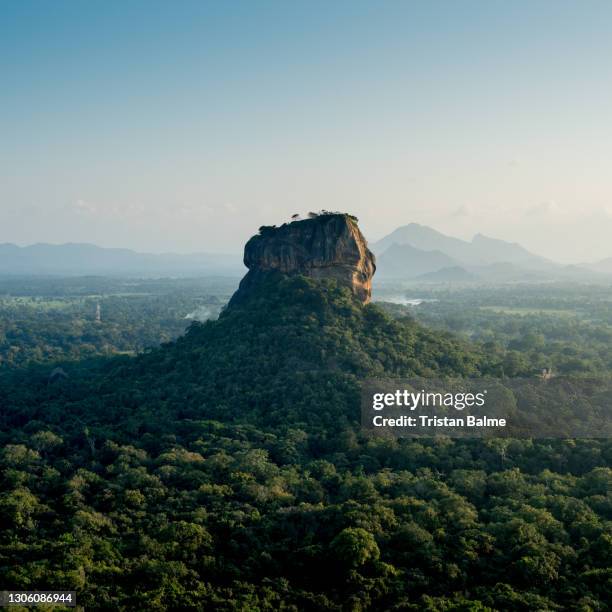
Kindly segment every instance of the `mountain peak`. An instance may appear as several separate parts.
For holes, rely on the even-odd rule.
[[[449,262],[443,267],[459,266],[485,266],[501,262],[508,262],[534,269],[549,268],[553,263],[528,251],[518,243],[489,237],[481,233],[476,233],[470,241],[446,235],[432,228],[414,223],[410,223],[395,230],[374,244],[373,248],[380,257],[382,271],[384,269],[382,256],[388,251],[393,244],[408,245],[425,252],[439,251],[452,259],[454,263]],[[388,263],[388,256],[384,263]]]
[[[316,279],[334,278],[341,286],[348,287],[361,302],[366,303],[371,299],[371,281],[376,268],[374,255],[369,250],[365,239],[358,227],[356,218],[348,214],[336,213],[326,213],[279,226],[262,226],[257,234],[246,243],[244,253],[244,263],[249,270],[229,304],[241,301],[253,288],[271,274],[294,275],[298,274]]]

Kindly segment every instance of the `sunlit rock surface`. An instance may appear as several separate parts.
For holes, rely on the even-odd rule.
[[[367,246],[367,242],[359,229],[355,218],[347,214],[323,214],[316,217],[285,224],[279,227],[265,226],[245,244],[244,263],[249,269],[229,304],[241,302],[253,286],[271,272],[278,272],[289,275],[298,274],[317,279],[330,278],[349,288],[360,301],[367,303],[371,297],[371,281],[376,268],[374,256]]]

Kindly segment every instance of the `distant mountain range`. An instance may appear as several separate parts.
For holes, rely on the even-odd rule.
[[[502,282],[526,280],[596,280],[612,274],[612,258],[593,264],[565,266],[530,252],[519,244],[492,238],[477,233],[470,242],[449,236],[423,225],[413,223],[398,228],[380,240],[369,245],[377,256],[377,276],[382,280],[416,280],[434,282],[464,282],[473,281]]]
[[[243,276],[244,270],[240,255],[232,255],[200,253],[182,255],[170,253],[162,254],[141,253],[127,249],[105,248],[90,244],[70,243],[58,245],[46,244],[39,244],[23,247],[8,243],[0,244],[0,274],[9,275],[27,274],[80,275],[94,275],[185,276],[211,275],[220,276]]]
[[[442,268],[436,271],[420,275],[417,280],[429,282],[470,282],[478,279],[477,277],[463,268],[455,266],[455,267]]]
[[[604,274],[612,274],[612,258],[608,258],[592,264],[582,264],[580,267],[586,268],[592,271]]]
[[[381,254],[394,244],[401,245],[408,245],[424,251],[438,251],[465,265],[485,265],[501,262],[513,263],[533,267],[545,267],[554,263],[549,260],[529,252],[521,245],[487,237],[481,234],[476,234],[471,242],[448,236],[426,226],[412,223],[395,230],[371,246],[376,254]]]
[[[399,244],[394,242],[377,257],[377,276],[388,278],[410,278],[434,272],[444,268],[454,267],[458,265],[453,258],[439,250],[422,250],[409,244]]]
[[[492,238],[477,233],[471,241],[448,236],[430,227],[412,223],[398,228],[369,247],[377,255],[377,269],[375,281],[390,282],[400,280],[435,282],[504,282],[550,280],[585,281],[608,281],[612,275],[612,258],[592,263],[562,265],[530,252],[519,244]],[[129,249],[107,248],[85,243],[70,243],[58,245],[40,243],[24,247],[6,243],[0,245],[0,275],[48,275],[69,276],[88,275],[153,277],[168,276],[182,277],[213,276],[242,277],[245,271],[241,256],[234,254],[220,254],[206,253],[180,254],[171,253],[157,254],[137,252]]]

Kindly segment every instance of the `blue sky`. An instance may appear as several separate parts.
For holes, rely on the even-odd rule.
[[[478,232],[522,242],[537,252],[566,261],[612,257],[609,236],[612,229],[612,76],[612,3],[595,1],[319,2],[42,2],[4,0],[0,8],[0,240],[19,243],[81,241],[155,251],[237,251],[260,224],[285,222],[292,213],[326,208],[346,210],[359,216],[365,233],[373,240],[398,226],[415,220],[464,238]]]

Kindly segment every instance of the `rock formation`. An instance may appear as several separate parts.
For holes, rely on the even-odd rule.
[[[340,285],[348,287],[361,302],[367,303],[371,296],[371,280],[376,268],[374,256],[368,248],[367,243],[359,229],[355,218],[347,214],[322,214],[312,218],[292,222],[279,227],[271,226],[262,226],[258,235],[253,236],[245,245],[244,264],[249,268],[230,304],[241,301],[255,284],[271,273],[280,273],[288,275],[298,274],[317,279],[334,278]]]

